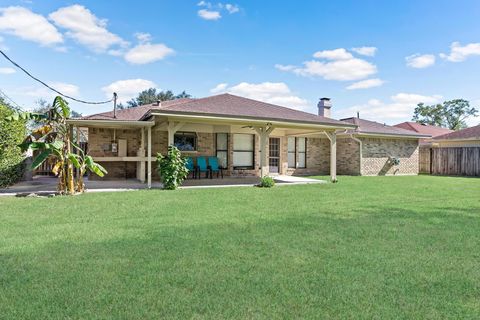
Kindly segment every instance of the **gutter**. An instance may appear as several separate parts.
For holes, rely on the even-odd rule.
[[[359,139],[353,135],[353,133],[350,134],[351,139],[359,143],[359,154],[360,176],[364,175],[363,174],[363,142]]]
[[[127,126],[134,127],[151,127],[155,125],[155,121],[142,121],[120,120],[99,120],[79,119],[67,119],[68,124],[81,126],[82,125],[108,126],[121,127]]]
[[[332,130],[341,128],[346,129],[352,129],[358,126],[351,124],[339,124],[337,125],[329,123],[314,122],[302,121],[294,121],[296,120],[289,121],[270,119],[264,119],[243,117],[241,118],[237,117],[219,116],[214,115],[208,116],[204,114],[200,115],[190,113],[186,114],[174,113],[168,113],[152,112],[144,117],[150,116],[161,116],[183,118],[187,118],[199,120],[214,120],[228,122],[238,122],[239,124],[243,124],[247,123],[264,125],[266,121],[274,126],[285,127],[285,126],[296,127],[319,127],[323,129],[332,129]]]

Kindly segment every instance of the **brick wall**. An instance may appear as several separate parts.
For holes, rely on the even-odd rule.
[[[419,149],[418,140],[404,139],[363,138],[359,138],[363,141],[363,166],[362,175],[409,175],[418,174],[419,166]],[[392,165],[390,161],[389,162],[390,157],[400,158],[400,165]]]
[[[360,175],[360,146],[358,142],[350,138],[337,138],[337,174],[342,175]]]
[[[306,168],[288,168],[288,160],[287,156],[288,146],[288,139],[285,137],[282,142],[282,158],[287,165],[287,168],[285,168],[284,174],[291,175],[305,175],[324,174],[328,174],[330,170],[330,143],[328,139],[324,138],[307,138],[307,155]]]
[[[94,157],[109,157],[116,156],[116,153],[111,152],[111,145],[114,135],[114,129],[94,128],[88,128],[88,154]],[[136,162],[101,162],[100,164],[109,172],[103,179],[94,174],[89,174],[89,179],[93,180],[108,179],[115,179],[136,178]],[[115,139],[127,139],[127,156],[137,156],[137,151],[141,142],[141,134],[139,129],[115,129]]]

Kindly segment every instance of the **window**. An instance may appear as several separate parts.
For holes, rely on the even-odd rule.
[[[174,134],[174,145],[181,151],[196,151],[197,149],[197,138],[196,133],[188,132],[178,132]]]
[[[216,136],[216,155],[219,160],[219,165],[224,168],[227,168],[228,162],[228,134],[226,133],[217,133]]]
[[[254,169],[254,135],[250,134],[233,134],[233,164],[234,168]]]
[[[288,168],[296,168],[296,138],[294,137],[288,137]]]
[[[301,138],[296,138],[297,142],[298,158],[298,168],[306,168],[306,147],[307,139],[304,137],[299,137]]]

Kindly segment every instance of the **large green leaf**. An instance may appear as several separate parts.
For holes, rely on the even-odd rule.
[[[97,175],[101,177],[108,173],[106,169],[102,166],[94,161],[92,157],[88,155],[85,158],[85,163],[88,169]]]
[[[64,118],[69,118],[70,116],[70,109],[68,105],[68,102],[65,100],[60,96],[56,96],[54,100],[53,106],[61,111]]]
[[[37,168],[48,158],[51,153],[51,150],[47,149],[42,152],[33,160],[32,165],[32,169],[36,169]]]
[[[79,156],[77,154],[69,153],[68,156],[68,158],[76,168],[80,168],[81,166],[80,162],[79,161]]]
[[[54,142],[50,143],[50,146],[58,150],[61,150],[63,148],[64,144],[64,142],[60,140],[55,140]]]

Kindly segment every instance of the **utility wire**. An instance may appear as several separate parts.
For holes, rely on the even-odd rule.
[[[60,95],[64,97],[80,103],[97,105],[100,104],[104,104],[112,102],[115,99],[113,98],[107,101],[94,102],[81,100],[62,93],[54,88],[53,88],[41,80],[37,78],[31,74],[29,72],[19,65],[5,54],[1,49],[0,51],[1,55],[11,63],[15,66],[21,70],[31,78],[40,83],[44,86]]]
[[[0,89],[0,96],[4,98],[4,99],[9,101],[13,104],[12,108],[16,109],[18,111],[23,111],[23,108],[17,103],[12,99],[4,92]]]

